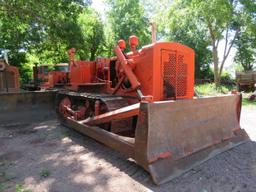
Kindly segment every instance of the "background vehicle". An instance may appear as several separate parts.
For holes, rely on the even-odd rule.
[[[20,89],[19,77],[19,73],[18,68],[13,66],[9,65],[8,61],[8,57],[7,55],[8,51],[3,49],[1,49],[0,52],[0,93],[7,92],[18,92]]]
[[[23,85],[24,89],[32,91],[35,90],[49,89],[58,88],[64,86],[64,84],[68,83],[68,78],[67,73],[69,69],[69,67],[68,63],[62,63],[54,65],[54,69],[52,70],[49,69],[49,65],[38,65],[37,62],[33,68],[33,80],[31,83]]]
[[[237,86],[239,91],[252,91],[254,90],[254,86],[256,83],[256,72],[237,72],[236,75]]]

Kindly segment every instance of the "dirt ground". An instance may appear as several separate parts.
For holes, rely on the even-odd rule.
[[[256,109],[248,109],[243,109],[241,123],[243,128],[247,130],[252,140],[248,142],[221,154],[190,171],[178,178],[166,184],[159,186],[154,185],[148,173],[134,163],[131,159],[127,159],[122,155],[99,143],[70,129],[63,127],[56,121],[50,121],[34,124],[14,124],[0,127],[0,191],[12,191],[23,192],[27,191],[40,192],[69,192],[92,191],[151,191],[196,192],[226,191],[243,192],[256,191],[256,131],[253,130],[256,126]]]

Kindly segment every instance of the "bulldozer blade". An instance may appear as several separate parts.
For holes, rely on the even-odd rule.
[[[55,109],[54,111],[55,105],[55,101],[56,91],[46,91],[42,92],[31,92],[9,93],[0,93],[0,125],[15,124],[19,124],[37,122],[54,119],[56,118]]]
[[[138,105],[134,105],[132,109],[138,117],[134,138],[125,137],[110,132],[93,125],[86,124],[87,120],[83,121],[78,121],[72,118],[64,118],[61,124],[72,128],[81,133],[87,135],[135,160],[140,165],[150,173],[153,179],[156,184],[162,184],[179,176],[194,167],[218,154],[242,143],[249,139],[245,131],[239,126],[241,106],[241,95],[229,95],[223,96],[193,99],[187,100],[152,102],[142,102]],[[132,114],[129,107],[124,107],[113,112],[98,116],[97,119],[101,121],[116,119],[117,111],[121,111],[119,116],[126,117]]]
[[[144,167],[151,175],[156,184],[162,184],[176,177],[189,170],[195,166],[211,158],[217,154],[242,143],[249,139],[245,131],[241,129],[239,124],[241,107],[241,95],[229,95],[224,96],[201,98],[188,100],[170,101],[166,101],[150,103],[141,103],[135,137],[135,158],[136,162]]]

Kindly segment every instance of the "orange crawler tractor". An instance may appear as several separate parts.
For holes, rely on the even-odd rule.
[[[216,97],[194,98],[194,51],[182,44],[171,42],[158,42],[145,46],[139,50],[135,49],[139,41],[136,36],[130,36],[129,41],[131,52],[124,54],[125,41],[120,40],[114,49],[115,57],[109,58],[97,58],[95,62],[79,61],[74,60],[75,49],[69,50],[70,60],[69,83],[64,91],[60,91],[57,95],[57,111],[63,124],[91,137],[111,147],[132,158],[140,165],[150,173],[155,183],[160,184],[178,176],[198,164],[210,158],[216,154],[238,144],[247,139],[247,135],[239,124],[241,104],[241,96],[237,94]]]
[[[68,82],[68,64],[66,63],[59,63],[54,66],[54,70],[50,71],[47,75],[47,82],[42,83],[40,86],[42,89],[46,89],[61,88]]]
[[[49,71],[49,65],[38,65],[36,62],[35,65],[33,68],[33,82],[31,82],[28,84],[23,85],[23,89],[32,91],[39,90],[48,90],[58,88],[62,88],[67,82],[68,84],[68,67],[69,69],[68,63],[63,63],[55,64],[54,66],[54,70]]]

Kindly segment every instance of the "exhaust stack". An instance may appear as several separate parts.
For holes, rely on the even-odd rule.
[[[156,43],[156,23],[154,22],[151,23],[152,35],[152,43]]]

